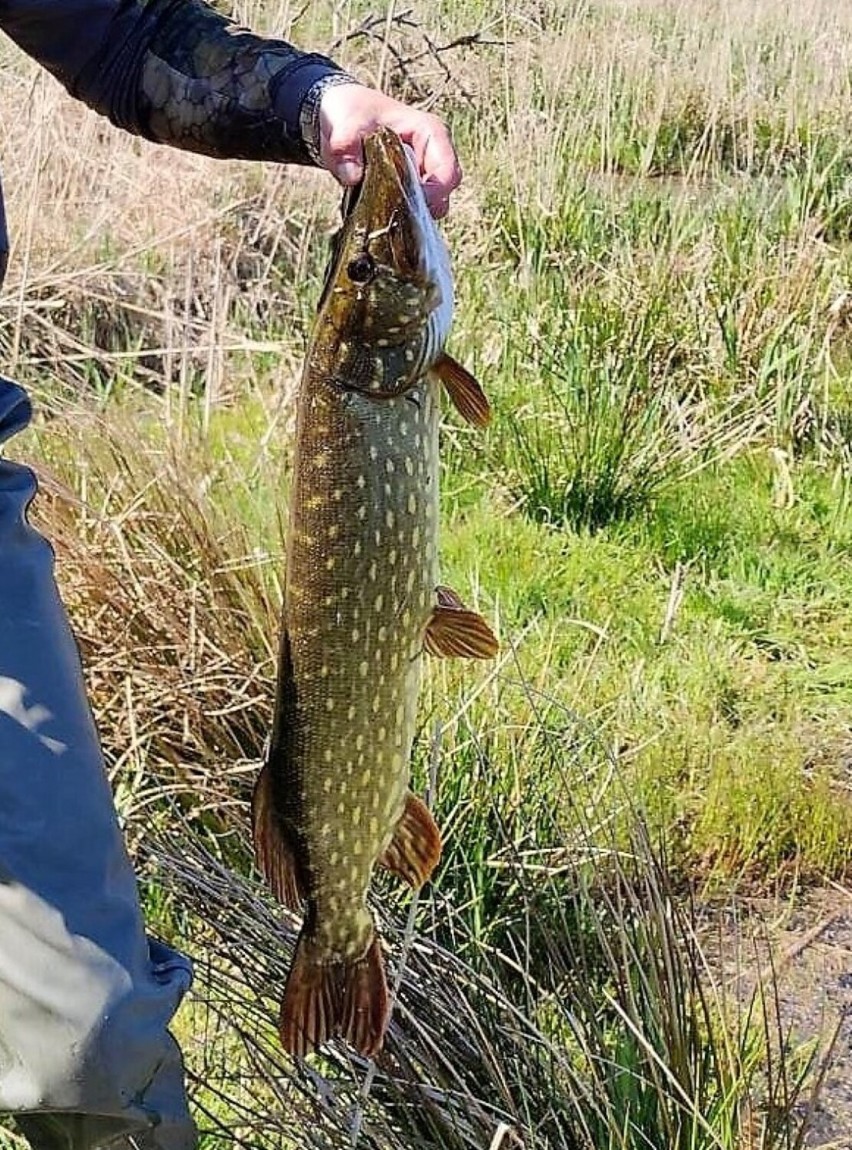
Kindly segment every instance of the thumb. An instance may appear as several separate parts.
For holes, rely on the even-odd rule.
[[[360,159],[352,155],[340,157],[329,157],[326,162],[326,167],[337,180],[344,186],[352,186],[359,182],[363,174],[363,165]]]
[[[324,165],[341,184],[348,186],[355,184],[363,177],[363,151],[360,133],[348,125],[342,128],[332,125],[326,125],[321,146],[321,155]]]

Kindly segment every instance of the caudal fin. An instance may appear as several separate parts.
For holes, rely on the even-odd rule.
[[[297,944],[281,1007],[279,1031],[283,1049],[293,1056],[303,1057],[329,1039],[340,1035],[365,1057],[374,1057],[381,1049],[389,1018],[389,997],[379,941],[375,934],[363,958],[350,963],[319,962],[310,938],[303,929]]]

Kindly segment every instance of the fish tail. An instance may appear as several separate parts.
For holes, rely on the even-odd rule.
[[[372,1058],[380,1051],[389,1019],[389,997],[379,939],[373,931],[368,948],[361,958],[350,962],[321,961],[311,937],[304,928],[297,944],[281,1007],[279,1031],[283,1049],[293,1056],[302,1057],[335,1035],[341,1035],[365,1057]]]

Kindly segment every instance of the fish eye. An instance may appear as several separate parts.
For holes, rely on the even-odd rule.
[[[366,284],[372,279],[375,273],[375,264],[373,259],[369,254],[365,252],[351,260],[347,267],[347,273],[351,281],[356,284]]]

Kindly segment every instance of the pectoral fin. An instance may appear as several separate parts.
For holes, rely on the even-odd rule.
[[[391,842],[379,858],[379,863],[413,887],[418,888],[428,881],[440,857],[441,851],[440,833],[431,813],[422,800],[409,791],[404,811],[397,825]]]
[[[465,421],[479,428],[487,428],[491,417],[491,410],[489,402],[477,380],[460,363],[444,353],[436,362],[432,369],[442,382],[454,406]]]
[[[487,659],[497,655],[499,644],[490,627],[480,615],[466,608],[457,594],[448,587],[437,587],[437,605],[433,610],[426,628],[423,647],[430,654],[438,656]]]
[[[295,844],[290,840],[285,825],[279,817],[275,807],[272,775],[268,764],[262,769],[255,786],[252,801],[252,816],[256,863],[277,899],[290,910],[298,911],[305,896],[304,885],[299,874]]]

